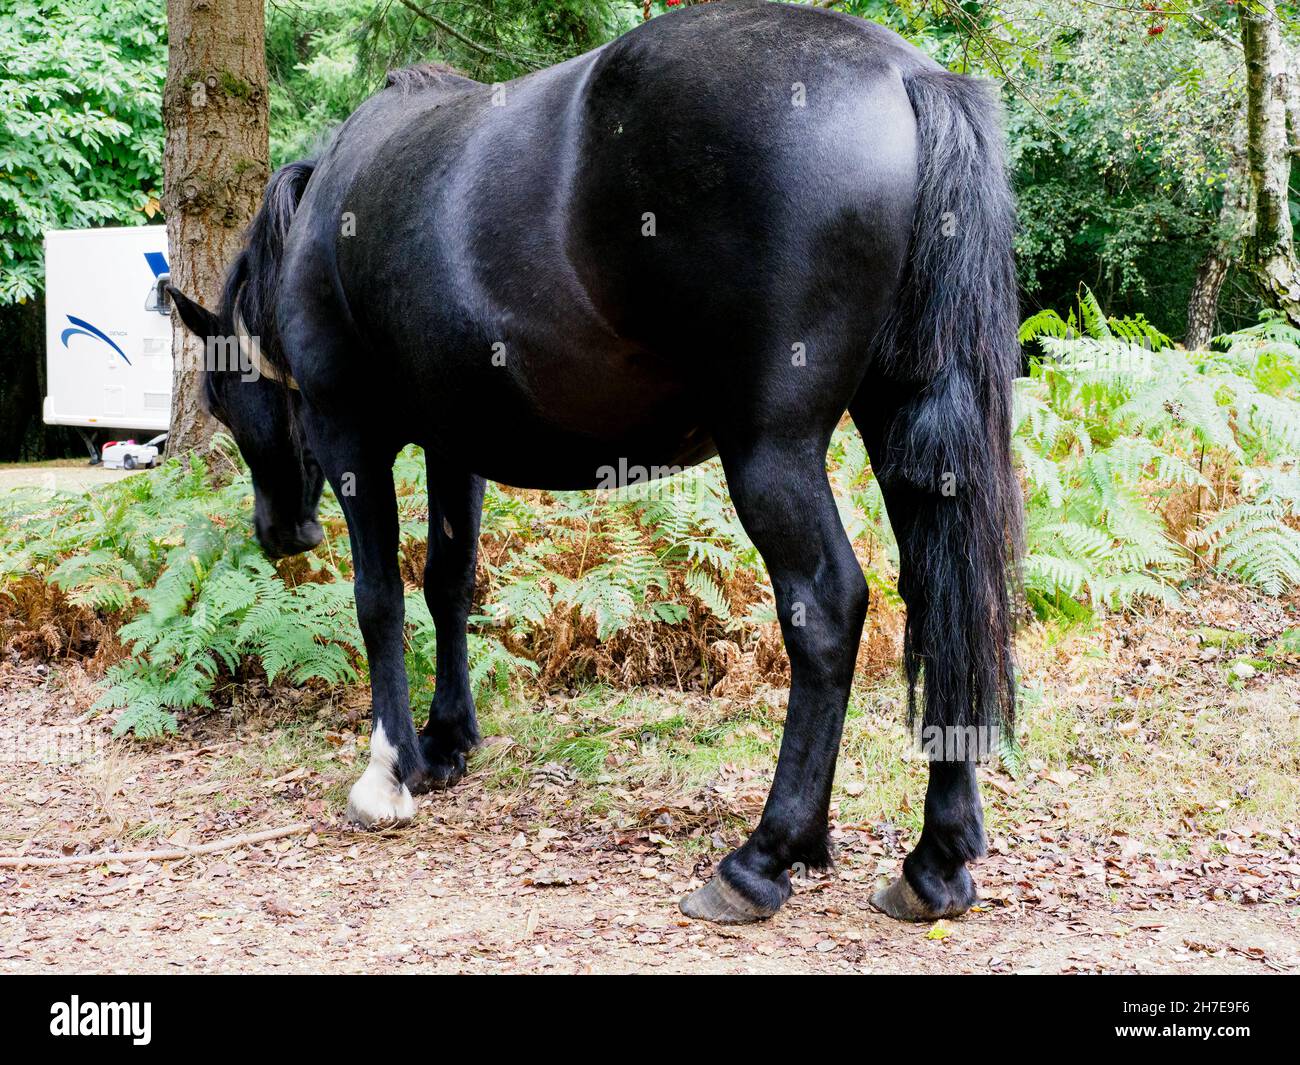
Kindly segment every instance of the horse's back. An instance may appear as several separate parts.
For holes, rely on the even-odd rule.
[[[901,74],[930,62],[888,31],[856,19],[778,4],[725,2],[659,17],[594,52],[503,86],[459,84],[386,88],[345,125],[309,186],[298,264],[318,276],[298,285],[295,299],[341,299],[370,373],[390,382],[408,417],[422,411],[447,439],[473,433],[486,475],[515,483],[535,481],[531,459],[558,485],[574,486],[620,457],[649,464],[693,461],[709,453],[709,420],[725,403],[752,403],[736,382],[760,389],[800,345],[818,356],[792,395],[810,414],[839,417],[860,381],[867,344],[890,305],[908,245],[916,183],[916,129]],[[337,236],[339,215],[353,215],[356,236]],[[473,429],[488,418],[499,427],[489,442]]]

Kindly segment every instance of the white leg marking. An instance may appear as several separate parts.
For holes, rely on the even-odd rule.
[[[366,828],[405,823],[415,816],[416,803],[408,788],[396,779],[397,751],[388,740],[380,723],[376,723],[372,732],[369,765],[350,790],[347,811],[348,819]]]

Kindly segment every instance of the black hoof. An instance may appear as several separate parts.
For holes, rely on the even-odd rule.
[[[420,794],[448,789],[460,781],[466,774],[466,756],[468,751],[448,750],[438,737],[432,737],[422,734],[419,738],[421,751],[425,764],[417,781],[407,782],[413,794]]]
[[[874,907],[891,918],[906,921],[929,921],[960,916],[978,899],[970,872],[963,867],[948,882],[926,876],[924,887],[927,895],[920,894],[905,876],[900,875],[885,887],[875,892],[870,900]]]
[[[679,909],[685,916],[695,919],[730,925],[751,923],[767,919],[776,913],[792,892],[788,873],[782,873],[777,881],[766,881],[749,875],[745,879],[747,890],[742,890],[729,882],[721,869],[708,884],[679,901]]]

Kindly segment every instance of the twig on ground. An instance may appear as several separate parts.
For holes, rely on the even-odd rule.
[[[68,867],[82,865],[94,865],[110,861],[125,863],[144,861],[165,861],[216,853],[247,845],[251,845],[310,831],[309,822],[298,822],[288,826],[236,836],[192,847],[179,847],[171,849],[116,852],[99,852],[91,854],[56,857],[24,856],[0,856],[0,868],[12,868],[28,866],[41,867]]]

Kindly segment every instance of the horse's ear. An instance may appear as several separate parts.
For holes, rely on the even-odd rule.
[[[169,284],[167,288],[167,292],[186,327],[195,335],[204,339],[218,334],[218,321],[217,316],[183,294],[180,290]]]

